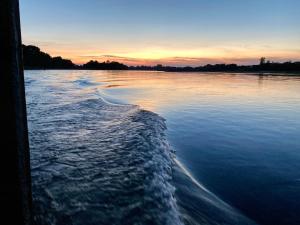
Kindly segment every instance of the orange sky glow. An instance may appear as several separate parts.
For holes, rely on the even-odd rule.
[[[160,64],[174,66],[194,66],[219,63],[256,64],[261,56],[273,61],[300,61],[300,2],[295,0],[260,0],[242,1],[238,0],[222,1],[194,0],[179,1],[175,0],[154,1],[138,0],[122,1],[118,0],[100,1],[95,0],[83,1],[66,0],[62,1],[50,1],[20,0],[23,43],[37,46],[53,56],[60,56],[70,59],[77,64],[83,64],[90,60],[107,61],[117,61],[130,65],[153,65]]]

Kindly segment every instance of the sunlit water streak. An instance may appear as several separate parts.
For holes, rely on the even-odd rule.
[[[124,154],[116,150],[120,148],[127,152],[135,152],[131,145],[135,138],[142,136],[138,145],[142,145],[143,152],[153,160],[153,167],[161,172],[152,174],[144,169],[142,175],[154,181],[158,173],[160,178],[159,186],[143,196],[157,203],[152,209],[123,223],[145,224],[145,218],[150,218],[157,224],[175,223],[198,224],[253,224],[247,217],[261,224],[299,224],[298,210],[300,206],[300,146],[299,142],[300,124],[300,79],[295,76],[261,76],[248,74],[196,73],[175,73],[128,71],[26,71],[27,97],[30,123],[34,190],[41,195],[40,203],[54,204],[48,220],[61,216],[60,221],[73,221],[76,217],[76,224],[83,224],[81,219],[89,217],[90,224],[97,222],[104,224],[108,221],[117,224],[123,220],[121,216],[112,221],[103,208],[106,199],[102,192],[109,192],[93,176],[107,173],[93,164],[87,166],[93,157],[98,160],[97,166],[104,166],[98,161],[107,160],[106,167],[120,163],[125,159],[113,155],[112,161],[95,154],[94,149],[106,149],[113,154]],[[80,173],[93,173],[79,181],[85,187],[93,186],[97,187],[89,192],[81,188],[69,192],[69,188],[79,183],[63,183],[70,178],[75,179],[79,174],[72,169],[56,166],[56,160],[65,165],[80,167]],[[120,131],[131,131],[134,135],[126,140],[129,144],[123,146],[124,132],[111,137],[110,142],[105,142],[112,131],[112,126]],[[166,119],[168,141],[172,144],[171,149],[164,137],[164,128],[161,117],[128,104],[138,105],[142,108],[157,113]],[[117,185],[123,174],[117,165],[111,168],[111,172],[115,171],[121,177],[108,177],[107,182]],[[161,214],[157,213],[156,208],[167,207],[171,204],[171,209]],[[89,197],[67,201],[74,194]],[[162,159],[158,156],[161,151],[171,155]],[[136,119],[132,119],[137,117],[143,128],[135,127]],[[124,186],[112,186],[116,194]],[[140,162],[133,168],[145,168],[145,164]],[[145,185],[145,178],[135,181]],[[52,184],[52,189],[44,186],[47,182]],[[172,148],[176,150],[176,159],[173,158]],[[109,208],[118,209],[118,205],[113,204]],[[60,192],[54,191],[59,187],[65,187]],[[164,143],[163,148],[155,147],[159,144]],[[47,190],[45,195],[41,194],[43,189]],[[83,115],[90,118],[88,123]],[[173,173],[169,172],[167,168],[172,168]],[[45,196],[52,196],[48,201]],[[125,205],[132,205],[129,200]],[[147,139],[142,135],[145,131]],[[83,142],[86,148],[81,148]],[[152,122],[148,123],[150,117]]]

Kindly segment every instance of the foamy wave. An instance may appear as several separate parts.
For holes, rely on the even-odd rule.
[[[109,104],[101,99],[91,99],[54,107],[43,106],[43,111],[38,110],[38,104],[29,109],[30,119],[32,162],[32,173],[34,201],[36,214],[35,219],[40,224],[168,224],[172,225],[181,224],[180,216],[174,195],[175,188],[171,185],[172,175],[172,154],[164,133],[166,126],[163,118],[154,113],[140,109],[136,106]]]
[[[98,83],[95,83],[90,80],[90,79],[83,77],[83,78],[75,80],[74,83],[78,84],[77,85],[85,87],[86,86],[91,86],[98,85]]]

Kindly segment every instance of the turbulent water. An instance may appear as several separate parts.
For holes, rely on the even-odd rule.
[[[293,113],[298,110],[297,104],[287,109],[284,120],[277,120],[278,111],[268,111],[260,105],[270,104],[265,99],[276,96],[276,100],[272,103],[277,110],[285,104],[286,96],[294,96],[289,101],[297,103],[298,83],[289,83],[289,91],[282,91],[275,81],[275,86],[282,96],[270,92],[271,88],[262,89],[260,79],[258,89],[254,84],[254,76],[225,76],[173,73],[89,71],[26,71],[25,75],[31,154],[31,161],[35,220],[39,225],[142,224],[174,225],[179,224],[235,225],[257,224],[273,224],[273,218],[277,218],[279,224],[297,224],[297,212],[292,210],[298,203],[290,199],[297,199],[297,183],[291,183],[297,176],[297,156],[296,132],[298,126]],[[281,182],[280,191],[269,198],[265,187],[275,193],[274,182]],[[263,130],[257,129],[254,124],[266,122],[269,118],[275,125],[271,123]],[[279,155],[277,149],[289,147],[289,151],[280,156],[281,162],[275,163]],[[257,153],[260,141],[268,152],[266,158],[262,152]],[[260,99],[251,95],[267,90]],[[279,139],[282,131],[289,135],[289,139]],[[287,183],[282,183],[280,172],[285,176],[285,180],[292,179]],[[287,163],[284,157],[291,156],[293,152],[295,157]],[[256,109],[255,114],[251,114],[252,107]],[[273,148],[274,139],[279,144]],[[254,175],[256,182],[249,182]],[[250,124],[243,122],[245,116]],[[258,121],[253,115],[261,116]],[[256,113],[263,108],[263,114]],[[243,114],[243,118],[238,116],[237,112]],[[284,130],[285,126],[289,126],[289,130]],[[257,201],[256,206],[250,201]],[[280,124],[281,130],[276,129]],[[252,130],[247,133],[249,126]]]
[[[27,79],[28,108],[31,150],[31,159],[34,200],[37,224],[172,224],[181,224],[174,194],[175,189],[171,183],[172,175],[172,152],[165,138],[165,124],[163,119],[156,114],[132,105],[119,105],[107,103],[98,96],[73,96],[71,88],[77,83],[81,86],[90,85],[85,82],[77,81],[73,84],[59,85],[38,81],[38,78]]]

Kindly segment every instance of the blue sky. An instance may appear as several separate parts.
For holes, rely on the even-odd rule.
[[[182,1],[172,0],[84,0],[20,0],[23,40],[24,44],[35,44],[53,55],[61,55],[79,63],[92,59],[104,60],[113,59],[132,64],[147,64],[160,63],[174,65],[190,65],[225,62],[235,62],[241,64],[253,63],[258,57],[265,56],[278,61],[289,60],[300,60],[300,0],[253,0],[249,1],[233,0],[188,0]]]

